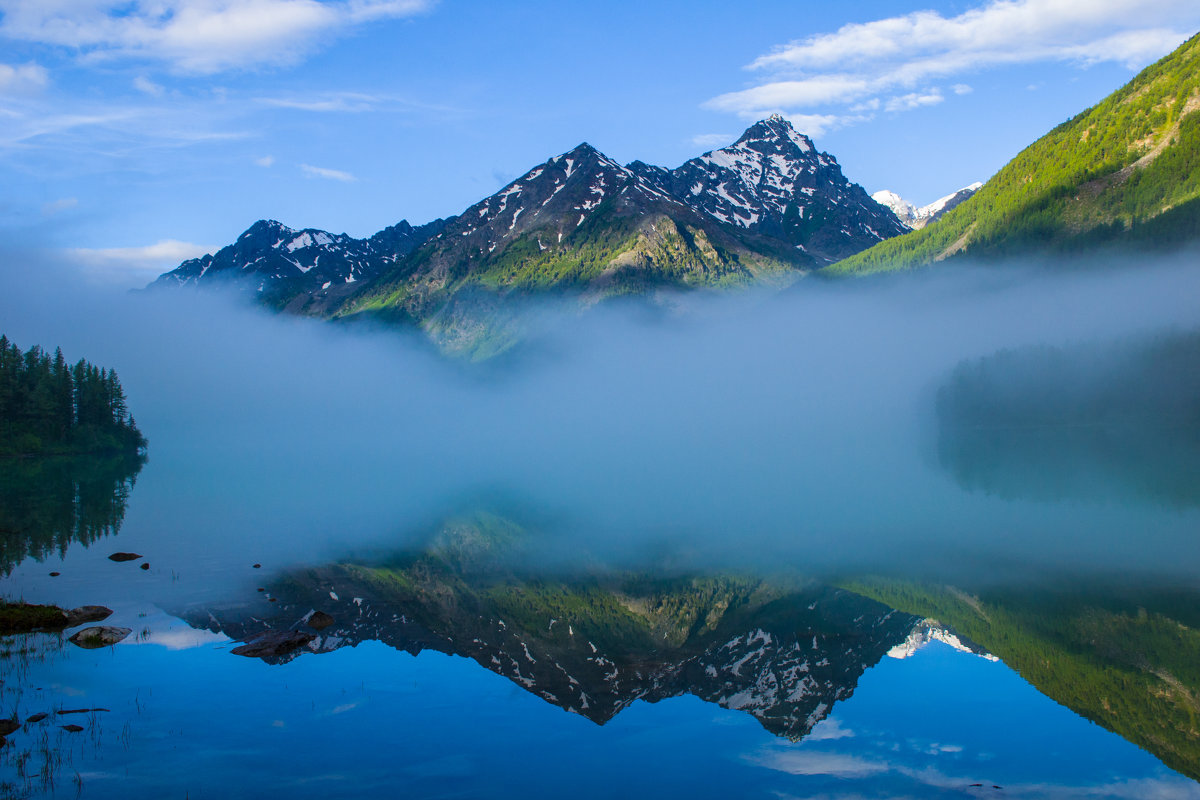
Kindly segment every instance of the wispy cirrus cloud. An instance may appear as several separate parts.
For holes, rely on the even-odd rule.
[[[400,95],[367,93],[352,91],[320,91],[274,96],[261,96],[254,99],[254,103],[267,108],[319,113],[397,112],[428,115],[443,119],[461,118],[466,112],[462,109],[447,105],[421,102]]]
[[[383,100],[377,96],[352,92],[332,92],[300,97],[257,97],[257,102],[263,105],[276,108],[314,112],[363,112],[375,110]]]
[[[11,39],[70,48],[91,59],[130,58],[164,62],[179,72],[203,74],[256,66],[294,63],[325,42],[357,26],[385,19],[407,17],[429,10],[436,0],[226,0],[0,0],[0,34]]]
[[[755,59],[746,69],[763,76],[754,86],[712,97],[704,106],[752,119],[776,111],[795,117],[800,111],[824,118],[826,129],[863,120],[851,106],[897,112],[938,104],[946,98],[938,82],[957,76],[999,66],[1055,61],[1086,65],[1109,61],[1137,67],[1169,52],[1200,25],[1200,7],[1192,0],[1019,0],[992,0],[953,17],[927,10],[865,23],[848,24],[836,31],[795,40]],[[948,90],[958,95],[971,91],[968,85],[957,82]]]
[[[300,168],[307,177],[327,179],[343,182],[353,182],[357,181],[357,177],[348,172],[306,164],[299,164]]]

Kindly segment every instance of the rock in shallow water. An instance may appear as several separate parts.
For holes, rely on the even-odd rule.
[[[110,555],[108,558],[115,562],[122,562],[136,560],[143,557],[139,554],[128,552],[117,552]]]
[[[123,640],[131,634],[132,630],[128,628],[104,626],[97,626],[81,630],[69,637],[69,641],[78,646],[87,649],[94,649],[115,644]]]
[[[333,624],[335,620],[332,616],[325,612],[321,611],[315,611],[307,618],[307,624],[311,627],[317,630],[321,630]]]
[[[20,729],[21,724],[18,720],[12,719],[2,719],[0,722],[0,736],[6,736]]]
[[[234,654],[249,657],[265,658],[284,655],[304,646],[316,638],[314,634],[298,631],[289,630],[285,631],[268,631],[249,642],[230,651]]]

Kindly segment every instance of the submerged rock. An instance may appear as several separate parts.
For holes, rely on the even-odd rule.
[[[233,654],[249,657],[266,658],[284,655],[304,646],[316,638],[314,634],[300,631],[288,630],[286,631],[269,631],[259,636],[251,641],[232,650]]]
[[[128,552],[117,552],[110,555],[108,558],[115,562],[122,562],[136,560],[143,557],[139,554]]]
[[[66,628],[74,627],[91,622],[98,622],[105,619],[113,613],[112,609],[103,606],[95,605],[87,605],[75,608],[66,612]]]
[[[78,646],[87,649],[94,649],[115,644],[123,640],[132,633],[131,629],[122,627],[96,626],[81,630],[69,637],[69,641]]]
[[[68,732],[80,732],[84,730],[84,727],[74,724],[70,724],[66,725],[58,726]]]
[[[48,714],[45,712],[39,712],[32,715],[26,719],[26,724],[31,724],[39,722],[47,718]]]
[[[2,719],[0,722],[0,736],[6,736],[20,729],[21,723],[15,719]]]

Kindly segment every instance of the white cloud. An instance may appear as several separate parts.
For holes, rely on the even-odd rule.
[[[216,252],[217,247],[201,245],[170,239],[166,239],[153,244],[139,247],[92,248],[72,248],[66,251],[68,256],[85,268],[87,274],[101,282],[133,285],[143,285],[163,272],[178,266],[183,261]]]
[[[266,168],[272,167],[275,162],[275,158],[269,154],[262,157],[255,159],[254,163],[258,166]]]
[[[916,92],[891,98],[887,102],[884,107],[887,112],[907,111],[926,106],[936,105],[944,101],[944,97],[939,90],[934,89],[922,93]]]
[[[42,212],[43,216],[52,216],[63,211],[68,210],[77,206],[79,201],[74,197],[66,197],[47,203],[42,206]]]
[[[48,71],[43,67],[34,63],[14,66],[0,63],[0,94],[23,94],[37,92],[44,88],[49,82]]]
[[[826,75],[806,79],[771,82],[749,89],[720,95],[704,103],[704,107],[725,111],[742,112],[751,109],[754,116],[758,110],[770,108],[800,108],[855,99],[871,92],[872,86],[865,79],[843,75]]]
[[[694,136],[690,139],[690,143],[698,147],[703,148],[710,149],[722,147],[731,143],[737,138],[737,134],[712,133],[707,134],[701,134]]]
[[[831,117],[839,105],[867,110],[880,95],[909,90],[885,102],[890,111],[910,110],[942,102],[942,90],[922,88],[950,77],[999,66],[1052,61],[1091,64],[1110,61],[1137,67],[1169,52],[1200,25],[1200,5],[1193,0],[993,0],[949,18],[929,10],[862,23],[847,24],[836,31],[796,40],[754,60],[747,68],[763,76],[755,86],[713,97],[703,105],[751,119],[773,111],[807,110]],[[971,92],[969,85],[958,83],[949,88],[957,95]]]
[[[950,18],[930,10],[866,23],[847,24],[836,32],[800,39],[754,61],[752,69],[789,69],[844,70],[848,65],[864,63],[921,65],[919,70],[907,74],[912,79],[1000,63],[1028,62],[1055,59],[1144,63],[1180,43],[1200,16],[1194,0],[1018,0],[995,0]]]
[[[353,182],[357,180],[355,176],[348,172],[305,164],[301,164],[300,167],[307,177],[315,177],[334,180],[344,182]]]
[[[9,38],[73,48],[92,58],[131,57],[164,61],[183,72],[208,74],[228,69],[295,62],[313,48],[353,26],[385,19],[409,16],[429,9],[435,0],[336,0],[327,3],[316,0],[0,0],[0,33]]]
[[[137,90],[153,97],[161,97],[165,92],[164,87],[154,82],[143,76],[137,76],[133,82],[133,86]]]

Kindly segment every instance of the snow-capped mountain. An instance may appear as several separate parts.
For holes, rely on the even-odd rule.
[[[444,348],[462,353],[494,344],[494,324],[501,299],[545,290],[570,290],[590,300],[673,288],[741,286],[762,279],[782,284],[907,230],[893,214],[844,177],[836,161],[778,115],[752,125],[734,144],[691,160],[672,170],[636,162],[623,166],[586,143],[536,166],[496,193],[453,217],[415,228],[404,221],[365,240],[313,229],[293,230],[275,222],[260,221],[215,255],[189,261],[155,281],[154,287],[233,285],[276,310],[340,318],[374,318],[418,324]]]
[[[681,271],[739,271],[734,255],[748,249],[715,222],[585,143],[536,166],[495,194],[475,204],[449,222],[422,248],[420,269],[414,272],[405,263],[387,271],[380,281],[385,287],[401,281],[409,298],[444,299],[444,289],[465,280],[495,286],[542,288],[553,285],[583,287],[625,271],[649,269],[664,273],[677,266]],[[677,265],[653,251],[660,225],[680,235],[685,253]]]
[[[876,202],[890,209],[901,222],[910,229],[919,229],[938,219],[973,195],[984,184],[976,182],[943,197],[927,205],[918,207],[889,190],[878,191],[871,195]]]
[[[313,229],[294,230],[274,220],[260,220],[239,236],[236,242],[212,254],[184,262],[177,268],[159,277],[151,286],[196,286],[222,284],[257,293],[263,304],[282,307],[297,300],[302,308],[318,301],[344,298],[363,284],[374,279],[385,266],[405,257],[446,224],[441,219],[415,229],[404,220],[365,239]]]
[[[846,180],[834,156],[817,151],[811,140],[778,114],[750,126],[733,145],[706,153],[671,171],[635,162],[631,167],[690,206],[723,222],[784,241],[828,263],[904,232],[904,227],[857,185]]]

